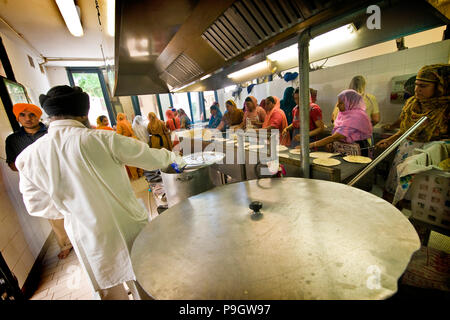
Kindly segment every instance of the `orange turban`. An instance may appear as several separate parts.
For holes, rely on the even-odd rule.
[[[42,114],[42,110],[37,106],[32,104],[22,103],[18,103],[13,105],[13,112],[16,117],[17,121],[19,118],[19,116],[21,112],[27,111],[32,113],[36,115],[36,117],[40,118]]]

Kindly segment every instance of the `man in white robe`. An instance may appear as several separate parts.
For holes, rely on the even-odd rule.
[[[148,213],[136,199],[126,172],[125,165],[152,170],[166,167],[175,162],[180,166],[184,165],[182,158],[164,149],[152,149],[146,144],[138,140],[119,135],[112,131],[88,129],[89,123],[87,116],[89,109],[89,96],[78,87],[58,86],[49,90],[48,95],[40,95],[40,103],[51,119],[47,134],[23,151],[16,160],[16,165],[20,173],[20,187],[26,207],[30,215],[53,219],[65,219],[65,228],[80,262],[87,273],[95,291],[99,292],[102,298],[128,298],[126,294],[121,296],[116,294],[126,281],[129,286],[135,278],[130,255],[133,242],[140,231],[148,222]]]

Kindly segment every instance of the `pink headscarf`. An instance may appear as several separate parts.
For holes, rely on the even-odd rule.
[[[345,104],[345,111],[340,111],[334,123],[334,127],[332,133],[338,132],[346,136],[347,142],[351,143],[358,140],[369,138],[372,134],[372,125],[365,111],[366,107],[362,96],[357,91],[350,89],[348,89],[341,92],[338,96],[339,101]],[[356,133],[351,130],[349,132],[348,128],[356,130],[360,132]]]

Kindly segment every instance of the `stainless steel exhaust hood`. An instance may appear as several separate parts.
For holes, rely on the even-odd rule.
[[[296,35],[304,29],[320,25],[340,18],[339,23],[342,23],[342,16],[347,16],[362,25],[359,40],[354,43],[358,48],[341,48],[335,52],[323,52],[315,56],[333,55],[388,40],[425,29],[445,24],[445,17],[425,1],[418,2],[404,1],[381,1],[383,28],[375,32],[365,29],[366,9],[374,1],[281,0],[196,0],[157,0],[126,1],[118,0],[116,6],[115,71],[115,96],[166,93],[184,86],[181,91],[197,91],[218,89],[234,83],[226,75],[247,66],[264,60],[266,55],[296,42]],[[201,81],[197,81],[209,74],[213,75]],[[396,20],[403,21],[401,26]]]

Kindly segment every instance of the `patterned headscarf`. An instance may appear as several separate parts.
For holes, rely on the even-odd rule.
[[[439,140],[448,136],[448,132],[450,103],[450,90],[449,85],[450,81],[450,64],[437,64],[421,67],[415,79],[418,80],[435,84],[435,96],[425,99],[419,99],[414,96],[408,99],[402,111],[401,116],[400,131],[404,132],[414,125],[422,116],[427,116],[428,119],[417,129],[413,133],[408,136],[408,140],[420,142],[428,142],[434,140]]]
[[[227,104],[231,105],[235,108],[237,108],[237,105],[236,104],[233,100],[229,99],[231,100],[227,100],[226,103]]]

